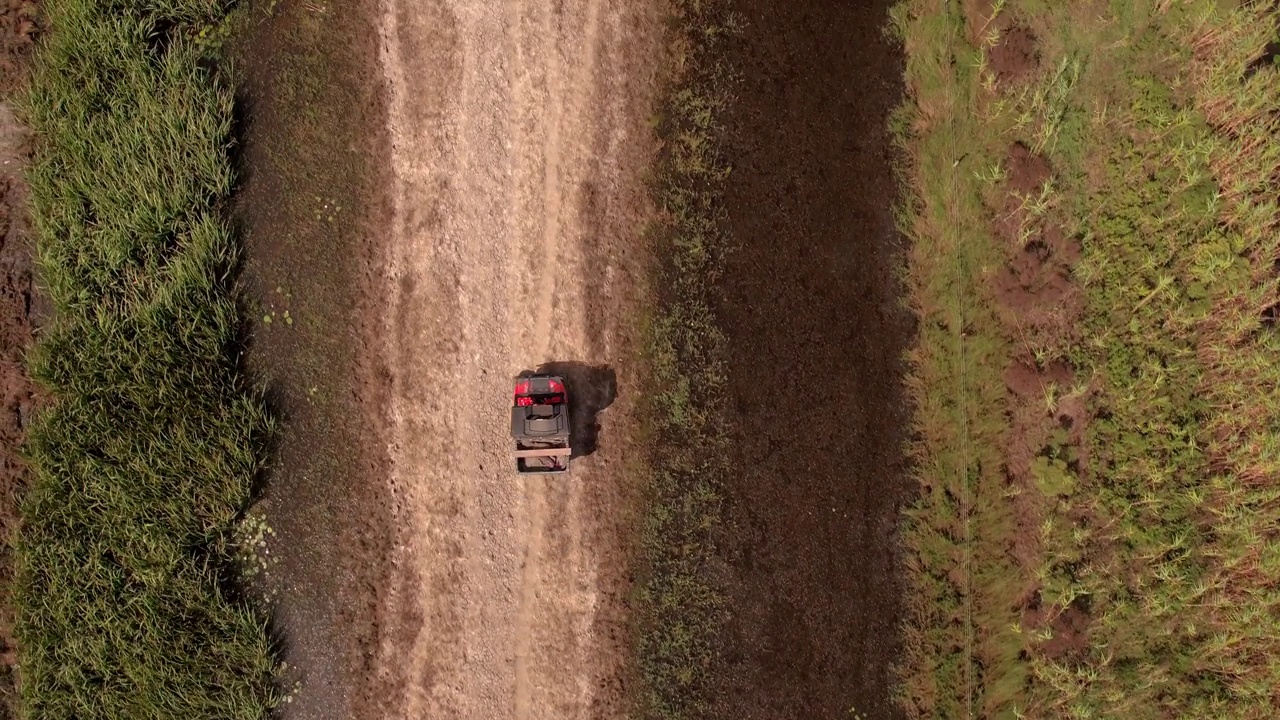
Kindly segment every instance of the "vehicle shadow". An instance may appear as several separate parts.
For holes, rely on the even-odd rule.
[[[547,363],[539,366],[536,373],[557,375],[564,379],[570,404],[570,431],[571,459],[591,455],[598,448],[599,424],[599,414],[612,404],[617,396],[617,382],[616,373],[612,367],[606,365],[594,366],[586,363],[567,361]]]

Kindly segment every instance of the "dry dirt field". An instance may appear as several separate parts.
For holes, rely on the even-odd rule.
[[[634,59],[657,57],[659,20],[650,4],[612,0],[502,4],[473,0],[418,2],[389,0],[381,24],[381,62],[387,86],[392,195],[386,243],[371,290],[386,298],[372,349],[383,402],[375,409],[388,457],[393,528],[389,577],[380,597],[378,629],[363,715],[370,718],[602,718],[622,715],[623,603],[627,587],[625,485],[619,482],[632,436],[621,422],[639,390],[626,371],[637,341],[627,322],[646,257],[639,238],[647,216],[641,177],[653,149],[645,123],[654,91],[655,67]],[[507,406],[512,376],[558,362],[581,405],[604,411],[598,451],[577,460],[569,477],[517,478],[510,467]],[[579,432],[593,434],[588,417]]]

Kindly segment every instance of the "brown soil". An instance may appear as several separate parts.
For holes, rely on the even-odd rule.
[[[26,216],[26,194],[20,168],[25,157],[25,133],[14,119],[10,106],[0,102],[0,533],[6,539],[14,532],[18,518],[17,505],[20,493],[26,482],[27,470],[19,454],[25,429],[36,400],[35,389],[26,373],[24,359],[35,326],[32,256]],[[12,609],[8,600],[8,585],[12,578],[12,559],[8,542],[0,543],[0,718],[16,717],[13,675],[16,660],[12,634],[13,624]]]
[[[1052,171],[1046,159],[1032,152],[1027,146],[1021,143],[1015,143],[1010,149],[1009,156],[1007,161],[1008,175],[1006,182],[1006,190],[1019,196],[1030,196],[1039,192],[1052,175]]]
[[[1062,358],[1043,354],[1045,349],[1062,347],[1078,338],[1078,322],[1083,310],[1083,294],[1071,279],[1071,268],[1080,257],[1081,245],[1053,223],[1051,212],[1036,213],[1031,210],[1052,177],[1052,169],[1046,160],[1018,142],[1010,147],[1006,163],[1008,174],[1002,198],[993,209],[992,227],[1007,249],[1007,265],[991,278],[991,288],[1001,319],[1015,341],[1014,362],[1005,370],[1009,431],[1006,441],[1005,474],[1014,493],[1012,501],[1019,530],[1014,536],[1010,554],[1022,565],[1026,583],[1021,595],[1024,628],[1029,637],[1049,625],[1055,635],[1036,649],[1056,660],[1071,661],[1086,645],[1089,618],[1086,606],[1042,607],[1039,584],[1033,579],[1041,556],[1039,542],[1041,524],[1055,498],[1046,494],[1038,482],[1032,465],[1050,459],[1065,463],[1066,470],[1077,475],[1087,471],[1085,432],[1087,425],[1087,388],[1081,393],[1072,367]]]
[[[1038,66],[1039,60],[1037,41],[1033,33],[1027,28],[1015,25],[1011,26],[1001,16],[992,23],[1000,29],[1000,38],[996,45],[989,50],[988,57],[989,66],[999,84],[1004,85],[1021,80],[1033,73]]]
[[[1021,338],[1026,350],[1071,337],[1076,333],[1076,322],[1082,310],[1083,297],[1071,280],[1071,268],[1080,256],[1081,249],[1078,240],[1066,236],[1058,227],[1032,212],[1053,172],[1047,162],[1019,142],[1010,147],[1006,165],[1008,173],[1002,201],[992,222],[998,238],[1002,239],[1009,250],[1009,261],[1002,271],[995,276],[993,284],[1003,319],[1015,336]]]
[[[6,97],[21,85],[26,75],[28,63],[38,29],[39,18],[38,3],[34,0],[0,0],[0,97]]]
[[[1051,623],[1053,634],[1051,639],[1043,643],[1040,649],[1045,655],[1057,661],[1066,662],[1083,660],[1087,657],[1089,648],[1088,633],[1090,617],[1080,604],[1074,603],[1060,610]]]
[[[888,114],[901,97],[902,59],[881,32],[891,0],[860,2],[737,0],[731,3],[746,21],[745,35],[730,60],[750,76],[735,92],[736,100],[728,118],[733,169],[726,188],[726,232],[736,245],[727,260],[719,313],[729,338],[734,474],[728,485],[726,554],[729,621],[717,704],[720,716],[737,720],[847,717],[851,707],[871,719],[900,717],[891,699],[891,666],[898,652],[902,586],[897,517],[912,488],[902,452],[910,414],[903,388],[903,354],[914,328],[895,275],[903,261],[904,239],[895,231]]]
[[[15,117],[8,99],[25,81],[38,18],[36,3],[26,0],[0,0],[0,538],[8,539],[16,529],[18,500],[27,480],[27,470],[20,453],[27,424],[38,401],[36,389],[25,371],[25,356],[42,311],[42,303],[33,281],[32,242],[28,221],[27,194],[21,171],[28,156],[28,134]],[[8,588],[12,578],[12,558],[8,541],[0,542],[0,720],[17,717],[17,700],[15,683],[16,657],[13,635],[13,615]]]

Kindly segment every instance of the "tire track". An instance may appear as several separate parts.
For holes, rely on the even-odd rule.
[[[561,167],[563,154],[562,126],[565,122],[565,96],[569,95],[568,112],[580,117],[595,71],[596,48],[599,32],[600,0],[588,0],[586,8],[586,24],[581,33],[583,49],[581,61],[568,88],[561,84],[550,88],[551,112],[544,143],[546,164],[543,185],[543,206],[546,213],[542,239],[543,270],[537,284],[541,291],[536,308],[537,315],[532,337],[526,339],[525,347],[535,348],[533,356],[539,364],[556,359],[549,353],[553,343],[552,322],[557,292],[561,290],[560,273],[562,259],[561,232],[566,194],[574,207],[580,203],[578,188],[563,189]],[[533,477],[525,486],[530,494],[530,524],[522,574],[522,594],[517,619],[517,648],[515,670],[515,717],[519,720],[529,720],[532,697],[529,669],[540,567],[545,543],[549,482]],[[557,32],[556,14],[552,3],[543,3],[542,30],[544,38],[575,34],[571,30]],[[554,48],[546,54],[548,79],[563,78],[567,58]],[[573,502],[568,510],[569,532],[572,537],[581,537],[580,502]],[[583,337],[581,315],[575,315],[571,336]],[[572,482],[569,486],[571,501],[580,499],[580,485]],[[583,348],[579,342],[577,347],[565,348],[562,352],[582,353]],[[577,298],[569,297],[568,306],[577,306]],[[586,158],[571,158],[579,167]],[[573,295],[571,286],[565,294]]]

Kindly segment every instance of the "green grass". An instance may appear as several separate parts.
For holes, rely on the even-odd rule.
[[[895,10],[895,25],[906,46],[909,101],[896,118],[912,200],[903,210],[903,225],[914,241],[908,284],[922,330],[912,356],[918,442],[914,449],[923,492],[908,518],[912,610],[901,668],[903,703],[911,717],[1266,718],[1280,705],[1280,542],[1277,537],[1280,464],[1280,339],[1274,327],[1278,213],[1273,185],[1280,167],[1276,112],[1280,107],[1280,70],[1257,60],[1280,33],[1266,8],[1231,9],[1215,2],[1076,4],[1025,2],[995,18],[966,19],[961,8],[908,0]],[[1049,160],[1051,184],[1016,213],[1025,239],[1058,227],[1083,250],[1070,273],[1081,299],[1033,322],[1001,309],[990,277],[1022,250],[992,230],[1006,192],[1009,146],[1017,140]],[[1034,32],[1042,59],[1021,82],[996,83],[988,68],[1000,34],[1016,24]],[[1039,408],[1021,403],[1007,390],[1001,373],[1013,362],[1044,363],[1067,362],[1074,378],[1066,387],[1047,388]],[[1010,438],[1034,442],[1030,473],[1019,476]],[[1055,427],[1058,416],[1072,408],[1086,428],[1077,441]],[[1083,616],[1082,635],[1059,620]]]
[[[196,37],[221,19],[226,8],[217,1],[127,2],[52,0],[44,4],[48,32],[38,53],[24,109],[39,140],[29,173],[41,276],[55,311],[29,359],[33,375],[55,399],[31,428],[27,447],[34,479],[22,507],[23,523],[17,538],[16,601],[23,712],[28,718],[262,718],[276,704],[275,665],[263,618],[225,589],[233,586],[234,526],[263,462],[271,422],[238,368],[239,324],[232,289],[237,247],[222,217],[222,203],[233,186],[228,158],[232,95]]]
[[[673,69],[657,124],[663,152],[651,191],[662,218],[654,229],[657,252],[662,261],[654,287],[660,287],[657,312],[649,330],[646,353],[653,387],[667,388],[653,399],[648,411],[652,466],[643,532],[637,608],[639,635],[636,655],[642,683],[634,716],[654,720],[691,720],[710,716],[712,704],[710,681],[718,659],[723,600],[714,578],[714,543],[720,522],[721,487],[726,467],[726,444],[722,419],[725,399],[722,341],[710,304],[724,243],[717,228],[719,190],[728,170],[720,151],[721,129],[717,122],[725,103],[728,71],[717,59],[720,44],[734,25],[718,2],[681,1],[676,3],[669,31],[669,61]]]

